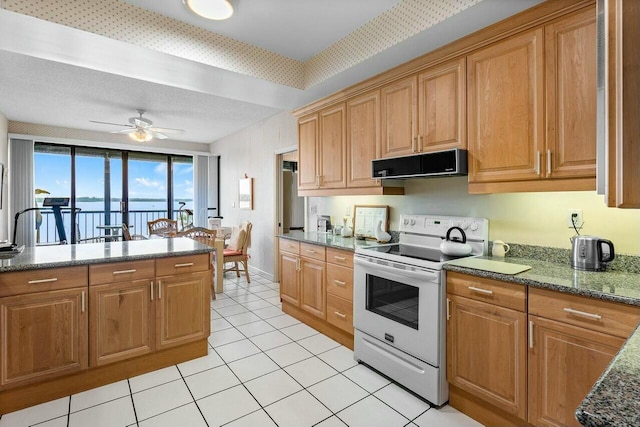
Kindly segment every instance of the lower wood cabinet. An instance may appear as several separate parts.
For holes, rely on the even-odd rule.
[[[297,255],[290,253],[281,251],[279,256],[280,262],[280,295],[282,300],[299,307],[300,301],[299,276],[299,258]]]
[[[154,329],[155,307],[152,299],[153,291],[153,278],[119,283],[91,286],[90,291],[91,334],[90,347],[91,366],[99,366],[150,353],[154,347]]]
[[[0,389],[37,382],[81,371],[88,367],[88,316],[86,302],[87,286],[79,288],[50,291],[0,298]]]
[[[529,407],[528,422],[536,426],[582,426],[575,418],[575,411],[591,388],[610,362],[623,343],[624,339],[578,327],[529,315],[533,333],[530,343],[529,356]]]
[[[326,319],[325,300],[325,279],[326,271],[324,262],[320,261],[301,258],[300,265],[300,308],[322,319]]]
[[[450,383],[522,419],[526,418],[526,314],[515,310],[455,295],[449,295],[449,317],[447,335],[447,375]]]

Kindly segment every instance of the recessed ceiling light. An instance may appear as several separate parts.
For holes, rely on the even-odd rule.
[[[234,13],[233,7],[228,0],[183,0],[183,3],[194,13],[204,18],[212,20],[224,20],[230,18]]]

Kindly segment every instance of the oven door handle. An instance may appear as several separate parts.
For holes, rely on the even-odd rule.
[[[438,281],[440,276],[438,273],[434,273],[425,271],[419,271],[405,270],[400,268],[396,268],[374,262],[368,261],[362,258],[354,257],[354,263],[362,266],[379,270],[395,274],[398,274],[416,279],[424,280],[429,281]]]

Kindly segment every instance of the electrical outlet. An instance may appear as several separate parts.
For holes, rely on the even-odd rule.
[[[569,228],[573,228],[575,222],[575,227],[579,228],[583,226],[584,221],[583,218],[583,213],[582,209],[569,209],[567,215],[567,225]],[[573,222],[572,220],[573,217]]]
[[[345,216],[350,216],[352,212],[352,207],[350,206],[346,206],[345,211]]]
[[[317,214],[317,206],[315,205],[311,205],[310,208],[310,213],[313,214]]]

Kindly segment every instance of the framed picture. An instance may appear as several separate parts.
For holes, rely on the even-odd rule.
[[[379,221],[382,221],[382,231],[388,231],[389,219],[389,205],[354,205],[354,236],[358,236],[363,235],[367,238],[375,238],[375,231]]]
[[[0,163],[0,209],[3,209],[4,189],[4,178],[5,168],[3,163]]]
[[[239,208],[246,210],[253,210],[253,178],[243,178],[239,180]]]

